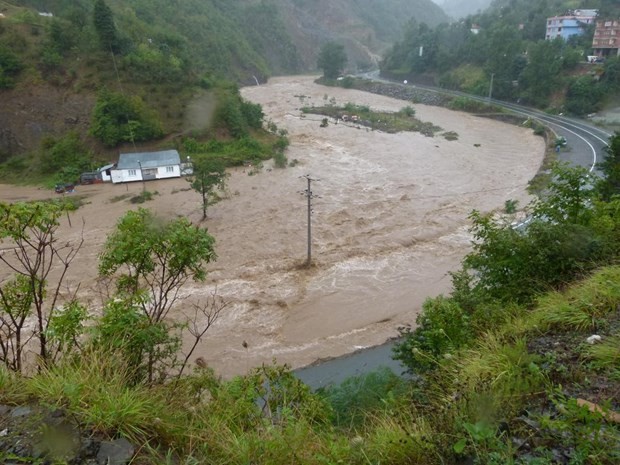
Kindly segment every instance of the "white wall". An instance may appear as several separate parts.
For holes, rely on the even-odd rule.
[[[111,177],[113,183],[119,183],[137,181],[142,181],[141,170],[133,170],[135,172],[135,175],[131,175],[130,172],[131,170],[121,170],[115,169],[117,170],[111,170]]]
[[[130,175],[130,170],[123,169],[123,170],[116,169],[111,171],[111,179],[113,183],[118,183],[138,181],[142,181],[142,175],[141,170],[137,169],[135,170],[135,175]],[[158,167],[157,170],[156,179],[162,179],[179,177],[181,176],[180,165],[171,165],[172,169],[170,172],[166,166]]]
[[[180,177],[181,175],[180,169],[180,165],[174,165],[172,166],[172,170],[173,171],[169,172],[166,166],[160,167],[158,167],[157,176],[156,174],[157,179],[171,178],[176,177]]]

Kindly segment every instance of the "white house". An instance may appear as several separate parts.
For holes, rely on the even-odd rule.
[[[111,173],[113,169],[114,169],[116,165],[114,164],[109,164],[104,166],[97,169],[98,177],[99,178],[104,182],[110,182],[111,180]]]
[[[110,170],[112,183],[119,183],[179,177],[181,176],[181,163],[179,153],[175,150],[164,150],[166,151],[135,153],[127,153],[119,155],[119,160],[115,169]]]

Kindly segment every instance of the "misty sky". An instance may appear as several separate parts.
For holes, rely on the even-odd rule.
[[[492,0],[431,0],[435,3],[442,7],[447,14],[453,18],[456,19],[475,13],[486,8],[490,4]]]

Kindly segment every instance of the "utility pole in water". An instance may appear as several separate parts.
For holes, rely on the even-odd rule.
[[[310,268],[311,262],[311,247],[312,243],[311,238],[311,226],[312,204],[312,198],[320,198],[319,196],[315,196],[312,191],[311,184],[314,181],[319,181],[319,179],[314,179],[308,174],[300,177],[307,179],[307,189],[301,192],[302,195],[306,196],[307,200],[307,259],[306,266]]]

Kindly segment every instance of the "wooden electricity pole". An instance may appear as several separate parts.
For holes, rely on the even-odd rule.
[[[312,250],[311,231],[312,200],[314,198],[319,198],[319,196],[314,195],[312,191],[311,184],[314,181],[319,181],[319,179],[314,179],[308,174],[300,177],[307,179],[307,189],[301,192],[307,199],[307,259],[306,266],[309,267],[311,266],[311,254]]]

